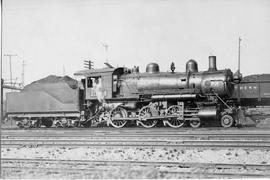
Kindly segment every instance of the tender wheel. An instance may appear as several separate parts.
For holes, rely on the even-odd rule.
[[[53,121],[50,119],[44,119],[43,118],[42,123],[46,128],[50,128],[53,124]]]
[[[147,120],[147,118],[152,117],[152,115],[151,108],[148,106],[146,106],[142,108],[139,113],[140,124],[144,127],[146,128],[150,128],[154,127],[157,123],[158,121],[154,119],[151,119]]]
[[[33,125],[34,128],[40,128],[42,124],[42,121],[39,119],[37,120],[36,121]]]
[[[176,117],[170,118],[169,117],[167,122],[169,126],[173,128],[177,128],[182,127],[185,123],[185,121],[183,111],[183,106],[178,105],[174,105],[170,107],[169,107],[167,111],[166,116],[178,116]]]
[[[61,124],[63,128],[67,128],[70,127],[70,123],[69,119],[65,118],[61,118],[61,120],[60,118]]]
[[[127,113],[125,109],[121,107],[117,107],[113,109],[110,112],[110,117],[111,125],[116,128],[121,128],[125,126],[127,122],[127,120],[121,119],[122,120],[117,120],[117,118],[125,118],[127,117]]]
[[[22,127],[25,128],[31,128],[31,122],[29,118],[25,118],[21,121],[22,123]]]
[[[75,127],[79,127],[80,125],[80,121],[78,120],[76,120],[73,125]]]
[[[234,125],[234,118],[230,115],[226,115],[228,114],[224,115],[221,117],[221,126],[226,128],[231,127]]]
[[[190,126],[194,128],[197,128],[201,126],[201,122],[199,118],[195,120],[190,120]]]
[[[22,122],[20,121],[19,121],[16,123],[19,128],[24,128],[24,126]]]

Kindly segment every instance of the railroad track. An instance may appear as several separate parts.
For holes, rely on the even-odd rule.
[[[257,141],[253,140],[254,141],[246,140],[188,140],[151,140],[139,139],[135,140],[131,139],[1,139],[1,146],[26,146],[30,147],[47,146],[64,146],[87,147],[85,146],[92,147],[108,147],[106,146],[113,147],[204,147],[227,148],[253,148],[257,149],[259,148],[266,149],[270,149],[270,141],[261,140]]]
[[[211,138],[218,137],[218,138],[225,137],[235,138],[239,137],[260,138],[270,138],[270,134],[269,131],[243,131],[245,130],[237,131],[230,131],[232,130],[225,131],[223,130],[219,131],[215,130],[205,131],[182,131],[174,129],[170,129],[170,130],[162,128],[158,130],[152,131],[154,130],[145,131],[145,129],[129,129],[131,130],[118,129],[116,130],[114,129],[107,128],[103,130],[79,130],[61,129],[61,131],[51,130],[50,129],[46,130],[22,130],[10,131],[2,130],[2,137],[60,137],[105,137],[103,136],[110,137],[130,137],[128,138],[137,137],[193,137],[191,136],[198,137],[207,137]]]
[[[221,139],[229,139],[227,140],[233,139],[264,140],[270,140],[270,134],[268,131],[264,132],[241,132],[235,133],[230,131],[225,133],[221,132],[198,132],[194,133],[186,132],[166,132],[162,131],[154,132],[142,132],[138,131],[132,132],[127,132],[119,130],[120,131],[114,131],[110,132],[104,131],[96,131],[92,132],[86,131],[81,132],[75,131],[76,132],[70,131],[63,131],[59,132],[55,131],[41,131],[43,132],[35,131],[15,131],[9,132],[3,131],[1,137],[5,139],[20,139],[37,138],[35,139],[42,138],[70,138],[74,139],[79,138],[91,139],[96,138],[105,139],[103,138],[110,139],[118,138],[141,139],[151,138],[156,139],[158,138],[163,139],[169,138],[171,139],[175,138],[176,139],[206,139],[210,140]]]
[[[81,131],[67,130],[62,129],[61,131],[51,130],[30,130],[8,131],[3,131],[1,142],[3,148],[14,147],[59,147],[63,146],[70,147],[123,147],[163,147],[177,147],[220,148],[263,149],[270,149],[270,133],[266,131],[259,132],[255,131],[224,131],[220,132],[214,131],[195,131],[189,132],[173,130],[168,132],[163,129],[149,131],[139,129],[130,131],[128,130],[115,130],[107,131],[107,129],[101,130],[85,130]],[[229,177],[234,178],[253,177],[251,178],[269,177],[270,165],[260,164],[226,164],[204,163],[179,163],[174,161],[170,162],[138,161],[108,161],[62,160],[40,159],[9,159],[5,158],[2,162],[2,167],[5,172],[24,172],[39,171],[41,174],[45,172],[58,174],[63,168],[71,174],[82,173],[80,177],[88,177],[87,174],[100,174],[105,172],[112,173],[117,170],[119,171],[120,167],[125,167],[129,166],[142,168],[139,172],[136,168],[130,170],[131,173],[140,173],[146,167],[152,167],[158,170],[158,176],[164,178],[168,177],[181,178],[187,178],[191,177],[196,178],[200,177],[205,178],[227,178]],[[62,164],[61,169],[56,165]],[[95,178],[90,175],[89,178]]]
[[[79,138],[90,139],[96,138],[102,139],[106,138],[107,139],[124,138],[135,139],[141,138],[146,139],[178,139],[206,139],[210,140],[229,139],[233,139],[262,140],[270,140],[270,134],[2,134],[1,138],[6,139],[23,139],[34,138],[39,139],[46,138],[50,139],[57,138],[64,138],[75,139]]]
[[[95,160],[65,160],[43,159],[21,159],[4,158],[2,161],[2,167],[4,171],[10,169],[14,170],[15,169],[23,171],[25,170],[50,171],[55,172],[64,170],[70,172],[88,172],[113,171],[117,168],[122,167],[128,167],[132,168],[137,167],[137,172],[139,167],[144,169],[147,167],[151,167],[156,169],[159,174],[171,174],[193,176],[198,177],[198,175],[202,175],[204,177],[257,177],[270,177],[270,165],[260,164],[236,164],[214,163],[187,163],[156,161],[115,161],[101,160],[103,161]],[[248,169],[249,173],[246,173]]]
[[[4,131],[2,134],[2,139],[1,144],[4,146],[29,146],[33,147],[38,146],[101,146],[111,146],[118,147],[116,146],[149,147],[149,146],[160,147],[164,146],[171,147],[199,147],[244,148],[270,148],[270,133],[266,131],[257,133],[257,131],[248,132],[244,131],[240,132],[236,132],[228,131],[224,134],[215,132],[200,131],[196,132],[179,132],[175,130],[168,132],[164,132],[164,128],[158,131],[154,130],[150,132],[137,130],[134,129],[130,132],[126,130],[116,130],[114,129],[110,131],[105,130],[81,131],[64,130],[62,131],[45,131],[33,130],[22,131],[24,130],[16,131]]]
[[[33,147],[40,146],[91,146],[104,147],[108,146],[119,147],[128,146],[137,147],[165,147],[194,147],[239,148],[255,148],[270,149],[270,133],[266,131],[259,132],[255,131],[243,131],[237,132],[229,130],[223,133],[212,131],[180,132],[174,129],[168,132],[166,128],[162,128],[158,130],[152,130],[149,132],[144,129],[131,129],[131,131],[124,129],[118,130],[107,128],[103,130],[98,129],[78,131],[68,130],[55,131],[49,130],[30,130],[8,131],[3,131],[1,144],[4,146],[29,146]]]

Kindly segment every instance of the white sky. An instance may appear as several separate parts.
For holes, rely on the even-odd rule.
[[[12,58],[13,77],[21,81],[22,65],[22,60],[26,62],[25,73],[26,84],[52,74],[63,75],[63,68],[66,74],[72,77],[74,72],[83,69],[83,60],[94,60],[95,68],[102,67],[106,57],[105,49],[102,45],[106,43],[109,47],[108,51],[109,63],[115,66],[122,66],[131,67],[135,65],[140,66],[140,72],[145,71],[145,66],[151,62],[157,62],[163,72],[169,70],[170,64],[174,60],[176,67],[176,71],[184,71],[186,60],[195,59],[199,65],[199,70],[206,70],[208,66],[208,55],[217,55],[217,69],[231,68],[234,73],[237,69],[238,37],[242,36],[241,63],[241,70],[244,75],[260,73],[270,73],[270,0],[264,0],[3,0],[4,15],[3,20],[3,54],[17,54],[18,56]],[[3,57],[3,79],[9,79],[9,62],[8,57]]]

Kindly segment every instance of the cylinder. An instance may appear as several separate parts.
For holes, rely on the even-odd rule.
[[[217,71],[216,62],[216,56],[209,56],[209,70],[207,71]]]
[[[211,106],[207,107],[201,107],[198,113],[198,117],[201,119],[206,119],[210,118],[212,119],[216,119],[217,115],[217,110],[215,106]]]
[[[197,72],[198,72],[198,65],[196,61],[192,59],[190,60],[186,63],[186,71],[187,73],[190,72],[194,72],[192,73]]]

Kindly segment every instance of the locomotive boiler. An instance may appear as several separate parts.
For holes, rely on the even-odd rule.
[[[223,127],[229,127],[234,125],[235,121],[234,113],[235,108],[226,101],[233,94],[235,81],[231,69],[217,70],[215,56],[209,56],[209,69],[205,71],[198,71],[198,63],[194,60],[189,60],[186,64],[186,72],[174,72],[174,64],[171,65],[171,72],[160,72],[158,64],[154,63],[148,64],[144,73],[140,73],[138,66],[131,69],[120,67],[116,68],[94,69],[78,71],[75,75],[83,75],[82,83],[85,91],[84,102],[85,106],[83,112],[84,116],[83,125],[88,127],[92,124],[104,122],[117,128],[123,127],[129,122],[134,122],[138,125],[148,128],[154,127],[159,122],[174,128],[182,127],[185,123],[193,127],[199,127],[201,123],[208,120],[219,121]]]

